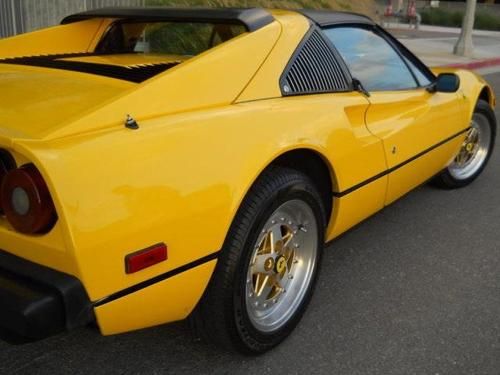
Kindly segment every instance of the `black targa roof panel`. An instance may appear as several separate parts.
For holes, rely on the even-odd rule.
[[[267,11],[260,8],[170,8],[162,7],[164,8],[103,8],[84,12],[71,15],[63,19],[62,24],[66,24],[93,18],[105,18],[138,19],[159,20],[173,22],[177,21],[188,22],[229,23],[235,23],[244,25],[250,31],[255,31],[273,22],[275,18]]]
[[[341,12],[318,10],[299,10],[300,13],[307,17],[320,26],[323,27],[331,26],[341,24],[362,24],[375,25],[374,21],[368,17],[361,14],[346,12]]]

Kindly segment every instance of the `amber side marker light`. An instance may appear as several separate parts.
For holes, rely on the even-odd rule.
[[[51,195],[43,178],[37,168],[32,164],[28,164],[16,169],[10,170],[5,176],[2,183],[1,192],[1,205],[8,221],[17,231],[27,234],[38,234],[47,233],[54,225],[57,220],[57,216]]]
[[[167,247],[164,243],[160,243],[152,246],[146,249],[127,255],[125,259],[126,274],[132,274],[167,260],[168,256],[167,251]]]

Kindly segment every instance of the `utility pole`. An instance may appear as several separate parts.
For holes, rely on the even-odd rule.
[[[462,29],[459,40],[458,41],[454,48],[454,54],[464,56],[471,57],[473,54],[473,43],[472,36],[474,25],[475,19],[475,15],[477,0],[467,0],[466,11],[463,22]]]

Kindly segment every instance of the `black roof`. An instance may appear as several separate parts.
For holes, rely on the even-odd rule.
[[[164,7],[160,8],[103,8],[84,12],[71,15],[63,19],[62,24],[66,24],[93,18],[100,18],[105,17],[109,18],[150,19],[169,21],[204,22],[231,23],[236,23],[244,25],[250,31],[255,31],[273,22],[274,18],[269,12],[261,8],[169,8]]]
[[[364,15],[355,13],[347,12],[340,12],[324,10],[299,10],[299,12],[317,24],[322,27],[330,26],[340,24],[362,24],[375,25],[374,21],[368,17]]]

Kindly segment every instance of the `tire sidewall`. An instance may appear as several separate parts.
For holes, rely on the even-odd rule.
[[[458,187],[464,187],[470,184],[478,178],[482,173],[486,167],[491,157],[494,150],[496,138],[497,128],[496,119],[494,113],[488,103],[480,100],[477,104],[473,114],[480,114],[485,116],[488,121],[490,128],[491,134],[489,147],[487,156],[482,165],[474,175],[466,179],[460,180],[453,177],[449,171],[449,168],[446,169],[443,176],[448,185]]]
[[[277,345],[286,338],[299,322],[312,296],[319,272],[325,235],[325,211],[320,202],[319,194],[308,183],[294,183],[284,186],[278,191],[268,196],[259,209],[250,229],[244,245],[236,274],[233,300],[235,325],[240,338],[246,345],[247,349],[254,353],[264,352]],[[265,223],[269,218],[280,206],[288,201],[297,199],[303,201],[313,210],[317,225],[317,238],[318,248],[316,254],[316,265],[307,290],[300,305],[290,319],[279,329],[271,333],[264,333],[254,327],[249,317],[246,305],[246,279],[254,247]]]

